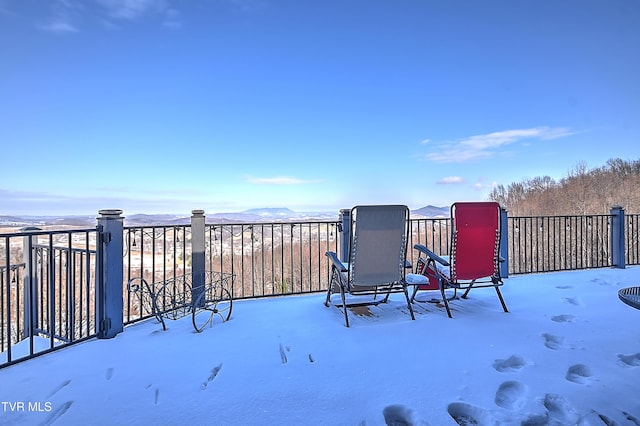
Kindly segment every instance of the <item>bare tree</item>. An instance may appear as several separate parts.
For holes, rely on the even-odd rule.
[[[568,172],[566,177],[557,182],[548,176],[537,177],[510,184],[505,188],[502,184],[495,187],[488,197],[492,200],[498,202],[514,216],[539,215],[558,215],[573,214],[577,215],[606,214],[613,205],[621,205],[628,211],[640,211],[640,160],[629,161],[616,158],[608,160],[605,166],[589,170],[585,162],[579,162]]]

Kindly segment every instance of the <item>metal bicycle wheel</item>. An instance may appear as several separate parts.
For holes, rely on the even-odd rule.
[[[203,292],[197,299],[192,312],[192,320],[194,328],[198,332],[203,331],[207,326],[211,326],[215,323],[227,321],[230,318],[232,310],[232,300],[230,292],[223,288],[215,288],[210,291]]]
[[[157,321],[162,324],[163,331],[166,331],[166,326],[165,321],[162,314],[167,309],[166,302],[166,287],[162,286],[158,291],[152,299],[152,312]]]

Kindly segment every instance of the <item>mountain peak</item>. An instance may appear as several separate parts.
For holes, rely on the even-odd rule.
[[[445,218],[450,216],[450,207],[448,206],[437,207],[437,206],[428,205],[426,206],[412,211],[413,214],[429,217],[430,218],[445,217]]]

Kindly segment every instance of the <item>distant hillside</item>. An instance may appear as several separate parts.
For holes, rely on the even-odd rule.
[[[450,216],[450,207],[448,206],[438,207],[430,205],[423,207],[416,210],[412,210],[412,215],[417,215],[424,216],[429,218],[448,217]]]
[[[297,221],[338,220],[339,211],[311,212],[298,212],[283,207],[281,208],[258,208],[245,210],[240,212],[218,213],[205,213],[206,223],[245,223]],[[20,228],[29,226],[92,227],[96,226],[96,215],[88,215],[86,216],[0,216],[0,226],[15,228]],[[129,215],[125,214],[124,226],[189,225],[191,220],[189,215],[155,214],[135,214]],[[438,207],[429,205],[416,210],[411,211],[412,216],[417,216],[430,218],[449,217],[449,207]]]
[[[190,216],[163,214],[135,214],[130,216],[125,215],[125,225],[147,226],[158,225],[179,225],[190,224]]]
[[[335,220],[338,216],[338,212],[297,212],[287,208],[254,208],[235,213],[222,213],[206,214],[207,222],[227,223],[232,222],[240,223],[241,222],[273,222],[294,221],[317,220]]]
[[[6,216],[0,215],[0,225],[10,227],[44,226],[58,225],[61,226],[82,227],[95,225],[96,221],[96,216]]]
[[[296,212],[287,208],[256,208],[240,212],[218,213],[205,214],[207,223],[240,223],[273,222],[325,220],[336,220],[339,212]],[[0,226],[15,228],[20,228],[29,226],[44,227],[58,226],[65,227],[92,227],[96,225],[96,215],[82,216],[0,216]],[[190,215],[150,214],[135,214],[129,215],[125,214],[124,226],[184,225],[190,224]]]
[[[548,176],[541,176],[512,183],[506,186],[498,184],[489,195],[489,199],[497,202],[508,211],[510,216],[569,215],[581,215],[608,214],[612,206],[618,205],[623,207],[627,213],[637,214],[640,210],[640,160],[626,160],[616,158],[607,160],[604,166],[589,169],[584,162],[579,163],[560,180],[556,180]]]

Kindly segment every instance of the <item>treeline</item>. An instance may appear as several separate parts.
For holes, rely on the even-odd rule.
[[[568,172],[567,176],[557,181],[548,176],[536,177],[532,179],[525,179],[520,182],[495,187],[489,195],[490,200],[495,201],[508,210],[510,216],[584,215],[597,214],[608,214],[612,206],[617,205],[622,206],[627,213],[640,213],[640,160],[629,161],[617,158],[608,160],[603,167],[588,169],[585,163],[580,163]]]

